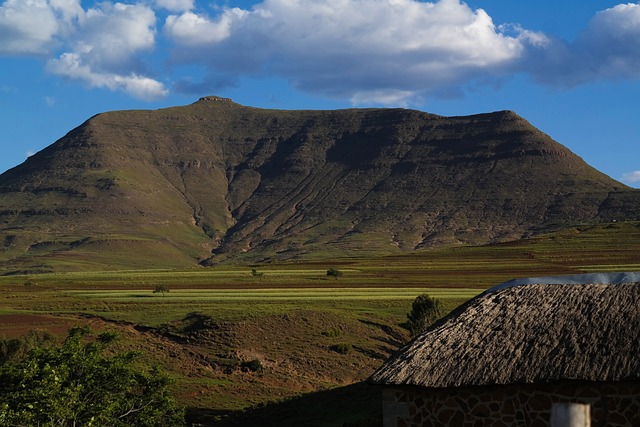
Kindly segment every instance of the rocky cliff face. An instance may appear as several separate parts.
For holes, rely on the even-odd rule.
[[[443,117],[406,109],[357,109],[330,111],[294,111],[264,110],[241,106],[226,98],[206,97],[191,105],[155,111],[123,111],[97,115],[21,165],[0,176],[0,241],[5,240],[4,258],[10,263],[38,252],[46,261],[93,251],[95,262],[107,262],[109,251],[134,254],[146,250],[164,262],[186,265],[199,262],[209,264],[240,256],[256,259],[354,251],[397,251],[449,244],[477,244],[515,239],[536,231],[583,222],[640,219],[640,193],[604,176],[517,115],[508,111],[464,117]],[[113,260],[115,267],[125,261]]]

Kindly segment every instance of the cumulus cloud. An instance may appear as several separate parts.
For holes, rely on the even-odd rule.
[[[351,102],[355,105],[365,105],[373,103],[377,103],[385,105],[393,105],[405,107],[411,102],[418,103],[420,100],[418,95],[411,91],[395,90],[396,89],[386,90],[378,90],[370,89],[359,92],[355,92],[351,97]]]
[[[265,0],[249,10],[222,8],[215,17],[191,11],[168,16],[163,33],[176,44],[173,62],[189,62],[203,65],[209,73],[200,84],[178,84],[175,89],[216,87],[233,82],[233,75],[272,76],[286,79],[298,89],[360,103],[402,104],[431,96],[447,97],[464,94],[464,87],[498,82],[517,73],[529,74],[541,84],[569,87],[604,79],[636,79],[640,77],[640,4],[623,4],[598,12],[574,40],[567,41],[510,23],[495,25],[491,17],[482,9],[473,9],[460,0],[442,0],[431,2],[412,0],[343,0],[306,2],[301,0]]]
[[[166,95],[167,91],[162,83],[146,76],[146,66],[139,58],[140,54],[153,49],[155,45],[155,23],[156,19],[154,11],[148,7],[140,4],[129,5],[120,3],[102,3],[96,7],[87,10],[73,39],[71,51],[62,53],[59,57],[48,61],[47,68],[51,73],[73,80],[82,82],[90,87],[98,87],[124,91],[134,97],[149,100],[156,99]]]
[[[576,42],[584,49],[591,52],[591,65],[597,65],[597,72],[604,77],[610,77],[635,78],[640,76],[640,4],[621,4],[612,8],[599,12],[591,21],[588,28]]]
[[[41,0],[0,0],[0,55],[42,55],[48,58],[47,69],[54,74],[95,87],[124,91],[137,98],[154,99],[168,94],[164,84],[153,78],[149,58],[165,60],[174,65],[173,90],[202,93],[234,85],[244,76],[284,79],[299,90],[361,104],[407,105],[431,97],[462,96],[467,88],[499,83],[517,73],[529,75],[537,82],[552,86],[569,87],[603,79],[640,79],[640,3],[621,4],[596,13],[574,40],[567,41],[512,23],[494,23],[490,15],[482,9],[475,9],[460,0],[264,0],[247,9],[213,6],[203,9],[204,0],[129,0],[125,1]],[[196,80],[182,64],[200,66],[203,77]],[[156,12],[164,14],[168,13],[161,32],[156,32]],[[160,37],[171,44],[158,43]]]
[[[0,6],[0,54],[43,54],[47,53],[58,37],[67,34],[72,23],[82,15],[80,0],[6,0]]]
[[[524,52],[524,39],[501,32],[483,9],[474,10],[458,0],[441,0],[435,3],[420,2],[415,0],[340,0],[336,1],[266,0],[249,10],[225,9],[215,18],[190,12],[167,17],[164,33],[179,46],[174,56],[174,61],[186,61],[205,64],[212,72],[211,83],[217,75],[247,74],[258,75],[268,74],[288,79],[297,88],[335,97],[348,98],[355,102],[402,102],[420,95],[441,91],[443,86],[462,85],[477,78],[493,75],[498,76]]]
[[[622,4],[596,13],[584,30],[571,42],[549,38],[550,42],[536,51],[530,52],[527,69],[537,80],[543,83],[562,86],[574,86],[600,80],[635,79],[640,78],[640,4]]]
[[[153,100],[165,96],[168,92],[162,83],[147,77],[142,76],[134,73],[127,75],[99,71],[84,63],[81,55],[74,53],[64,53],[59,59],[51,60],[48,64],[49,71],[55,74],[71,79],[80,81],[86,84],[90,87],[107,88],[111,90],[121,90],[136,98],[147,100]]]
[[[173,12],[179,12],[186,11],[190,10],[194,8],[194,0],[154,0],[157,7],[166,9]]]
[[[101,69],[118,71],[131,69],[136,63],[136,55],[144,51],[151,50],[155,44],[155,13],[150,8],[140,5],[127,5],[120,3],[113,4],[103,3],[97,8],[92,8],[87,11],[80,30],[74,38],[73,50],[87,63]]]
[[[640,171],[633,171],[635,172],[630,172],[623,175],[621,179],[623,182],[632,183],[640,183]]]
[[[228,38],[231,34],[231,26],[236,22],[241,21],[247,12],[237,8],[227,9],[216,20],[211,20],[207,17],[188,12],[178,16],[174,15],[168,16],[165,25],[165,30],[166,34],[179,44],[184,46],[195,47],[218,42]]]
[[[100,2],[85,11],[80,0],[5,0],[0,5],[0,55],[14,55],[37,54],[51,58],[62,51],[58,58],[48,59],[47,69],[53,73],[69,79],[80,81],[92,87],[100,87],[124,91],[137,98],[153,99],[166,95],[167,91],[163,84],[147,76],[148,68],[140,58],[141,53],[150,51],[155,47],[156,37],[155,26],[156,20],[155,11],[141,3],[131,4]],[[158,4],[181,11],[193,5],[192,0],[158,0]]]

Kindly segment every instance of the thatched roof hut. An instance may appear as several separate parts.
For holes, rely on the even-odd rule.
[[[424,332],[403,348],[374,373],[368,382],[394,388],[412,386],[416,389],[449,390],[484,387],[493,389],[510,386],[513,394],[527,386],[581,384],[640,384],[640,273],[616,273],[513,280],[490,289],[462,306]],[[578,399],[565,391],[565,399]]]

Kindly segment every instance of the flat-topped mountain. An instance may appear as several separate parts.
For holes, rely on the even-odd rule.
[[[25,265],[40,265],[40,270],[205,265],[231,259],[255,260],[348,255],[357,252],[392,252],[443,245],[480,244],[518,239],[535,232],[580,223],[640,219],[640,193],[599,172],[513,112],[506,111],[463,117],[445,117],[407,109],[351,109],[331,111],[291,111],[258,109],[237,104],[226,98],[206,97],[191,105],[152,111],[118,111],[96,115],[24,163],[0,175],[0,259],[3,271],[17,271]]]

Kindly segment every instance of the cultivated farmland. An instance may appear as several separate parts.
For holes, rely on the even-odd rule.
[[[628,271],[640,269],[638,246],[640,227],[638,223],[617,223],[576,228],[513,243],[488,246],[451,248],[410,253],[405,255],[372,257],[344,256],[325,260],[282,264],[226,265],[205,269],[179,270],[82,271],[73,273],[0,276],[0,336],[7,338],[22,335],[32,329],[46,329],[62,336],[71,325],[90,324],[95,331],[110,330],[120,334],[119,349],[137,349],[145,352],[144,364],[162,367],[175,379],[174,390],[180,402],[189,408],[190,417],[206,425],[255,425],[257,419],[261,425],[375,425],[379,409],[379,391],[361,383],[394,351],[410,338],[402,324],[414,298],[423,292],[442,300],[449,310],[495,284],[514,278],[602,271]],[[343,273],[338,277],[326,276],[331,267]],[[328,413],[322,409],[329,405],[336,409]]]

